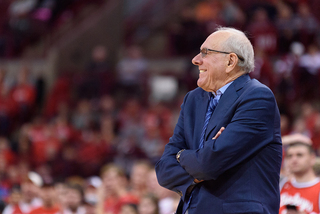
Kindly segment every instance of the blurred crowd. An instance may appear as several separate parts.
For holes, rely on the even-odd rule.
[[[147,84],[140,82],[142,76],[146,68],[146,61],[141,55],[139,47],[129,47],[127,55],[117,65],[118,74],[126,76],[123,78],[113,77],[109,63],[101,59],[106,59],[107,53],[105,48],[98,46],[92,50],[92,61],[88,65],[85,71],[76,74],[64,72],[59,76],[46,96],[42,95],[47,83],[40,77],[34,77],[28,66],[23,64],[15,79],[11,77],[5,69],[1,69],[0,124],[0,198],[3,204],[7,205],[4,213],[28,213],[33,209],[40,209],[34,213],[42,213],[41,209],[47,209],[52,208],[52,212],[75,213],[172,213],[178,202],[178,195],[159,186],[155,177],[154,165],[160,157],[167,141],[172,134],[175,123],[179,113],[181,100],[169,103],[148,102],[148,99],[140,99]],[[34,173],[38,177],[36,183],[34,179]],[[132,76],[121,73],[130,72]]]
[[[179,199],[177,194],[166,190],[158,185],[153,167],[161,155],[177,121],[183,97],[177,92],[172,100],[165,99],[154,102],[151,91],[151,74],[148,59],[141,46],[128,43],[115,66],[109,60],[108,48],[100,45],[93,48],[91,61],[80,71],[60,71],[52,87],[44,94],[47,84],[43,78],[33,76],[27,64],[23,65],[14,77],[8,74],[5,68],[0,68],[0,200],[6,213],[41,213],[41,209],[52,210],[52,213],[143,214],[166,214],[173,213]],[[308,137],[316,155],[320,155],[320,113],[319,80],[320,59],[319,20],[313,11],[311,1],[304,0],[234,1],[205,0],[181,9],[181,13],[165,27],[168,42],[166,56],[182,56],[189,60],[197,53],[201,44],[217,25],[233,26],[247,32],[255,48],[255,69],[251,75],[270,87],[275,93],[280,110],[282,135],[301,134]],[[47,17],[45,12],[37,13],[35,8],[42,8],[38,5],[51,5],[69,1],[57,1],[14,0],[5,1],[14,13],[16,6],[23,3],[31,9],[18,19],[12,15],[11,19],[21,22],[16,27],[23,27],[22,21],[26,14],[38,14],[40,18]],[[169,71],[167,75],[174,79],[181,90],[190,90],[196,87],[197,72],[190,62],[190,66],[182,76]],[[5,56],[8,50],[1,44],[7,44],[6,34],[0,33],[0,55]],[[9,21],[14,27],[19,22]]]
[[[15,58],[21,56],[23,49],[36,42],[41,38],[57,30],[63,24],[76,17],[81,10],[89,4],[94,4],[98,5],[104,1],[102,0],[29,0],[0,0],[0,10],[1,14],[0,19],[0,57],[11,58]]]

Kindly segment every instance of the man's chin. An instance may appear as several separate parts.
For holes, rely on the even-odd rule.
[[[207,88],[202,84],[201,83],[198,79],[197,84],[197,86],[201,88],[205,91],[209,92],[208,89],[209,88]]]

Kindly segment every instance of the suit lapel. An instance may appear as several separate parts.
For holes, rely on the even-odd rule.
[[[197,142],[196,144],[191,144],[191,146],[196,146],[192,149],[198,149],[200,143],[200,139],[201,135],[205,120],[206,112],[208,107],[209,101],[209,92],[203,91],[202,96],[199,96],[197,100],[196,107],[196,114],[198,119],[195,120],[194,135],[195,135],[194,139],[196,143]]]
[[[250,78],[248,74],[247,74],[238,78],[229,86],[225,92],[221,97],[217,106],[209,122],[206,132],[205,136],[205,140],[209,140],[207,139],[211,132],[215,129],[219,122],[221,122],[229,108],[233,105],[239,96],[237,92],[241,89],[242,89],[246,82],[250,80]],[[217,132],[220,128],[222,127],[217,127]]]

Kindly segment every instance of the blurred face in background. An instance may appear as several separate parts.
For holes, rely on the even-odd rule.
[[[139,214],[158,214],[158,208],[157,201],[153,200],[152,198],[147,196],[148,197],[144,197],[141,199],[139,204],[138,207]]]
[[[67,204],[69,208],[73,211],[76,211],[79,206],[81,205],[82,201],[82,197],[80,192],[79,191],[79,190],[71,188],[67,188],[66,198],[67,200]]]
[[[21,185],[22,194],[25,201],[26,200],[28,202],[32,202],[30,201],[36,197],[39,197],[40,191],[39,187],[32,183],[32,181],[28,180],[24,182]]]
[[[63,183],[56,183],[55,185],[56,197],[58,202],[62,208],[65,208],[67,205],[67,189],[65,184]]]
[[[138,188],[141,187],[146,187],[147,183],[148,176],[147,178],[148,173],[150,170],[149,166],[146,164],[136,164],[135,166],[134,164],[131,174],[130,179],[133,186]]]
[[[127,183],[125,177],[121,175],[120,175],[119,171],[115,168],[111,168],[109,169],[103,173],[102,179],[106,194],[109,195],[117,195],[119,191],[119,190],[126,188]]]
[[[41,197],[43,201],[44,206],[47,207],[52,207],[54,204],[56,197],[56,192],[53,186],[44,186],[46,187],[42,187],[41,192]]]
[[[84,205],[85,210],[85,214],[96,214],[96,206],[92,204],[88,204],[88,203]]]
[[[315,154],[311,153],[308,147],[303,145],[294,145],[296,146],[289,147],[286,154],[286,159],[290,172],[294,174],[295,175],[302,175],[310,170],[312,170],[312,168],[315,163]]]
[[[134,205],[129,204],[125,204],[121,207],[120,214],[138,214],[138,212],[136,208],[135,209]]]
[[[17,205],[20,201],[22,198],[21,191],[17,189],[13,189],[10,195],[9,199],[9,203],[13,205]]]

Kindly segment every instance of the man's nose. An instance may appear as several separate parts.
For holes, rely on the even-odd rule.
[[[202,59],[200,55],[200,53],[198,54],[192,59],[192,63],[195,65],[201,65],[202,63]]]

